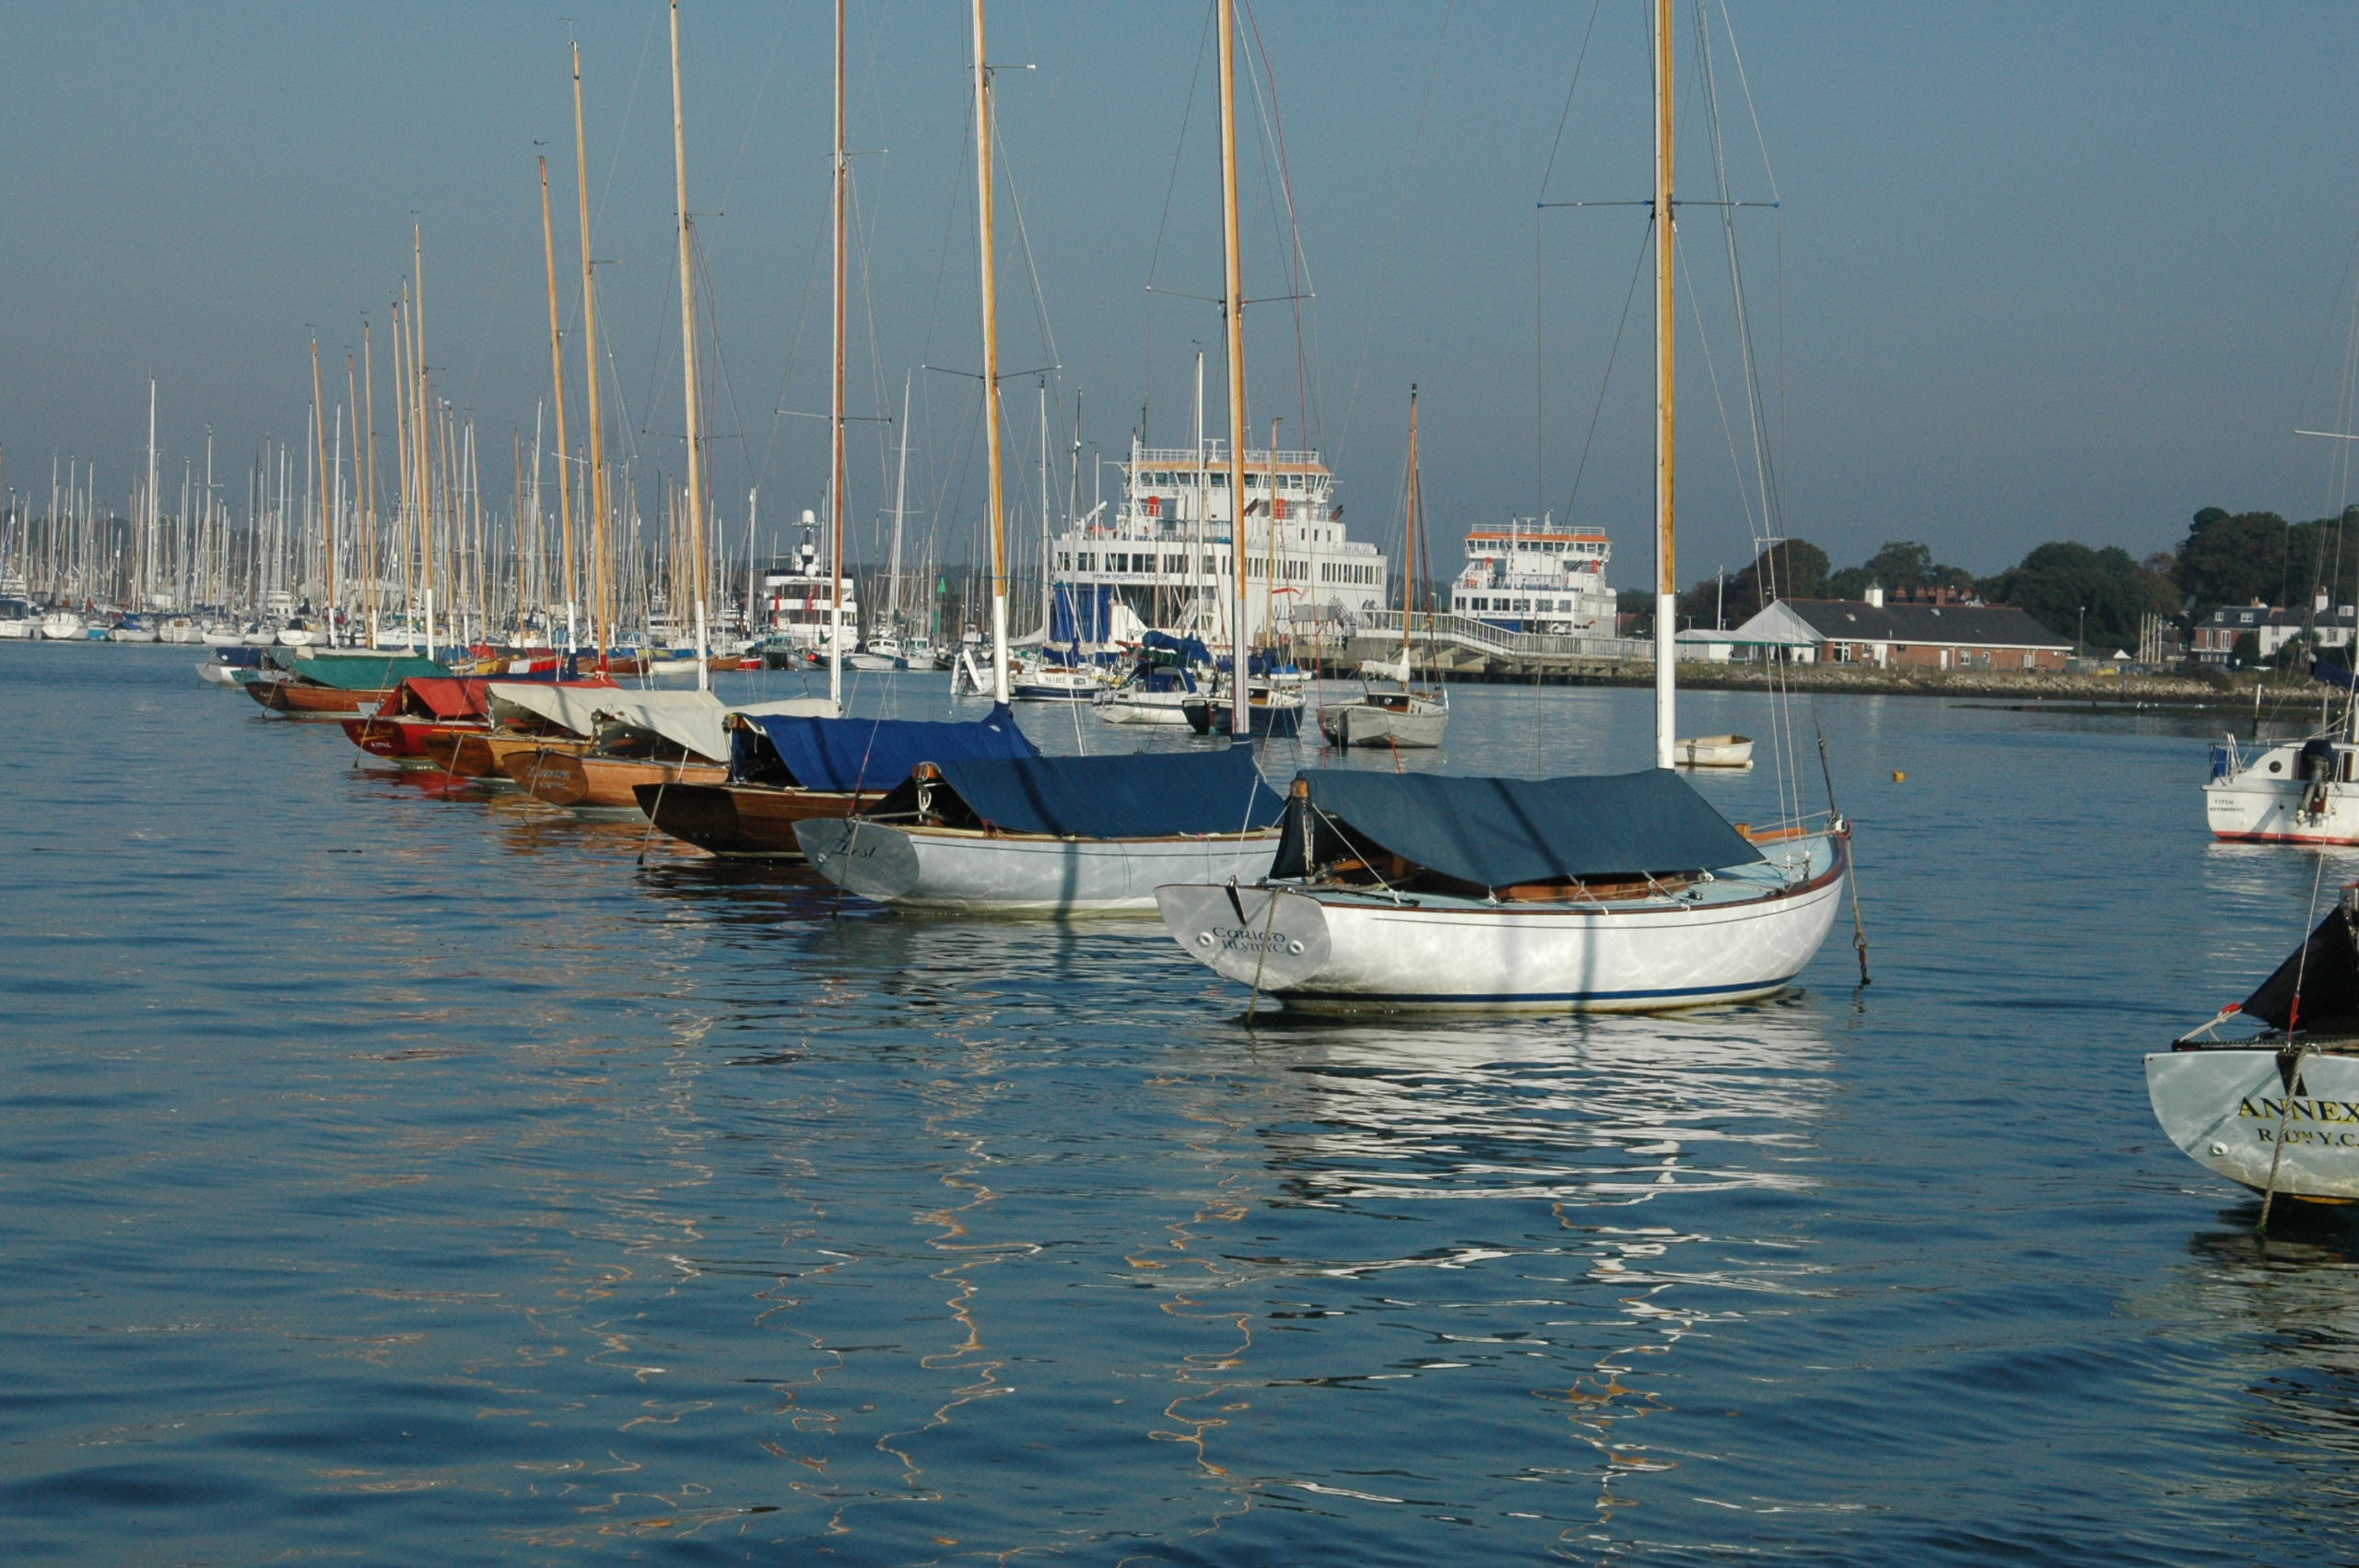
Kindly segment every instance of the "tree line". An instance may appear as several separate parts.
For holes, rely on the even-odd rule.
[[[2189,627],[2221,606],[2255,603],[2306,610],[2322,592],[2333,605],[2359,602],[2359,554],[2345,548],[2346,535],[2359,520],[2359,505],[2335,516],[2294,523],[2268,511],[2233,513],[2213,506],[2197,511],[2178,546],[2138,559],[2118,546],[2093,546],[2068,539],[2041,544],[2015,565],[1986,578],[1936,560],[1931,546],[1919,541],[1890,541],[1860,564],[1836,568],[1825,549],[1800,538],[1768,546],[1741,571],[1697,579],[1677,602],[1683,626],[1735,627],[1775,599],[1860,599],[1872,584],[1895,598],[1943,590],[2023,609],[2051,632],[2095,649],[2137,649],[2148,615]],[[1650,610],[1649,594],[1625,594],[1625,609]]]

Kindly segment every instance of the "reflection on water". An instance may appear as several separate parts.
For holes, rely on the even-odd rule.
[[[2311,861],[2207,848],[2195,794],[2202,757],[2165,723],[2007,714],[1885,698],[1804,704],[1796,724],[1825,728],[1858,844],[1878,983],[1855,997],[1839,945],[1797,995],[1678,1019],[1242,1020],[1238,997],[1143,920],[1040,925],[891,917],[787,867],[711,861],[620,819],[588,820],[487,785],[358,766],[339,731],[252,719],[190,678],[179,650],[0,649],[28,746],[0,752],[13,828],[0,853],[11,941],[0,946],[0,1485],[17,1555],[92,1562],[308,1557],[429,1562],[536,1560],[1411,1563],[1565,1560],[2248,1562],[2283,1539],[2332,1560],[2352,1455],[2351,1233],[2287,1222],[2264,1258],[2237,1233],[2250,1216],[2151,1129],[2136,1055],[2268,967],[2296,938]],[[1461,687],[1447,751],[1405,765],[1542,773],[1643,763],[1645,692]],[[1749,693],[1692,696],[1695,728],[1763,733]],[[857,703],[940,717],[932,680],[855,684]],[[1697,786],[1736,817],[1775,806],[1767,769]],[[1037,710],[1023,721],[1052,747],[1087,716]]]

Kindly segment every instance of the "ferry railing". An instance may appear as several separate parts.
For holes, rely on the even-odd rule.
[[[1451,614],[1418,612],[1412,616],[1412,636],[1432,638],[1505,656],[1549,659],[1594,659],[1645,661],[1652,657],[1652,644],[1643,639],[1611,637],[1513,632],[1477,618]],[[1360,635],[1398,634],[1402,628],[1402,611],[1367,611],[1355,616],[1355,630]]]

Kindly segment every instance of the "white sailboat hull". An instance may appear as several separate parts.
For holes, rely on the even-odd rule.
[[[1190,723],[1183,707],[1190,696],[1182,692],[1132,692],[1117,691],[1099,696],[1095,707],[1099,717],[1110,723],[1182,726]]]
[[[1840,907],[1848,860],[1840,840],[1829,839],[1813,858],[1809,879],[1781,893],[1726,904],[1557,905],[1540,907],[1379,896],[1277,888],[1174,885],[1157,895],[1166,923],[1182,949],[1215,971],[1303,1011],[1326,1013],[1383,1011],[1642,1012],[1742,1001],[1772,994],[1789,986],[1821,947]]]
[[[1678,739],[1673,744],[1673,760],[1676,765],[1694,767],[1749,768],[1753,764],[1755,742],[1749,737],[1732,734]]]
[[[2152,1053],[2144,1059],[2150,1101],[2159,1124],[2182,1153],[2213,1173],[2257,1191],[2271,1188],[2282,1195],[2321,1199],[2359,1199],[2359,1059],[2327,1053],[2304,1059],[2290,1106],[2275,1047],[2186,1049]]]
[[[2312,787],[2291,776],[2271,777],[2257,766],[2228,778],[2215,780],[2204,786],[2207,825],[2215,837],[2230,841],[2359,845],[2359,783],[2329,782],[2317,787],[2318,812],[2306,811]]]
[[[1449,709],[1437,704],[1417,703],[1405,711],[1367,703],[1355,702],[1327,709],[1322,716],[1321,727],[1331,743],[1343,747],[1388,745],[1413,748],[1436,748],[1441,746],[1449,720]]]
[[[990,835],[975,830],[920,827],[841,819],[816,819],[796,824],[796,835],[813,868],[850,892],[875,901],[910,907],[1011,915],[1156,914],[1157,887],[1180,881],[1262,878],[1274,859],[1278,832],[1144,839],[1084,839]]]

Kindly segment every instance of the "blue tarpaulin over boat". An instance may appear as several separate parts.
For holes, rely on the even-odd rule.
[[[1313,768],[1298,775],[1309,790],[1308,810],[1290,813],[1272,874],[1295,878],[1345,856],[1368,861],[1383,851],[1461,882],[1494,888],[1527,883],[1685,872],[1757,862],[1761,853],[1682,778],[1666,768],[1614,776],[1581,776],[1536,780]]]
[[[946,763],[971,758],[1032,758],[1040,753],[1017,727],[1010,710],[1002,705],[982,720],[953,722],[855,719],[821,719],[769,715],[742,715],[740,720],[765,738],[790,777],[785,781],[806,789],[830,791],[888,790],[907,778],[919,762]],[[746,755],[747,732],[740,728],[734,746],[736,770],[742,778],[755,772]]]
[[[1039,757],[1027,760],[972,759],[939,762],[943,782],[980,822],[1004,831],[1105,839],[1241,832],[1275,825],[1283,813],[1284,801],[1262,782],[1248,745],[1214,752],[1170,753],[1088,757]]]
[[[2311,667],[2312,677],[2314,681],[2337,686],[2348,690],[2359,690],[2359,679],[2355,679],[2352,669],[2338,661],[2314,658]]]

